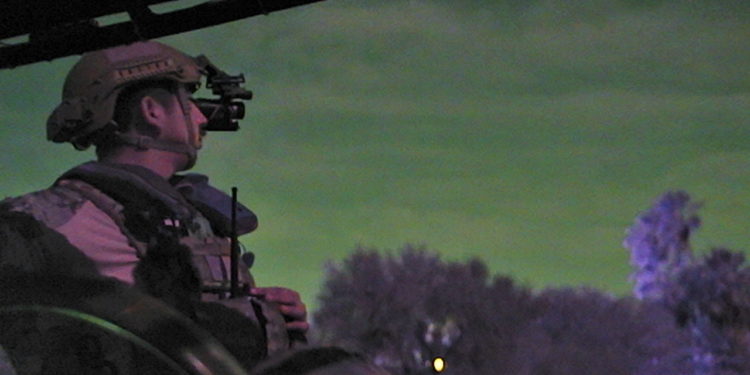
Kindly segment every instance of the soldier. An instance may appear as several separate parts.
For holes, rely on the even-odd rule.
[[[98,160],[77,166],[60,176],[50,188],[3,201],[0,205],[0,217],[18,223],[16,215],[26,215],[61,235],[91,262],[100,275],[115,278],[162,299],[219,335],[237,336],[223,341],[234,352],[251,351],[248,363],[289,346],[288,334],[304,334],[308,329],[305,306],[298,293],[282,287],[256,288],[248,275],[244,278],[254,301],[225,299],[230,248],[230,224],[226,211],[231,200],[225,194],[209,186],[206,176],[176,173],[188,170],[195,164],[208,121],[190,96],[213,66],[160,43],[139,42],[132,44],[84,54],[65,79],[61,103],[50,116],[47,125],[47,138],[55,142],[68,142],[80,150],[94,145]],[[264,335],[264,343],[247,343],[235,328],[236,316],[228,312],[226,306],[260,322],[250,331]],[[238,234],[250,233],[257,225],[255,214],[240,205],[236,221]],[[0,248],[0,271],[13,257]],[[88,269],[87,261],[70,254],[83,269]],[[34,268],[18,260],[12,267],[25,269]],[[269,317],[276,308],[283,319]],[[53,249],[28,257],[39,259]],[[207,304],[199,300],[221,302]]]

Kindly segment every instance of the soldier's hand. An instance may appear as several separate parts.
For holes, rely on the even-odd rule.
[[[288,331],[297,331],[305,334],[309,328],[309,324],[306,320],[307,315],[306,306],[302,301],[300,295],[295,291],[287,288],[279,287],[264,287],[262,288],[253,288],[249,291],[251,295],[264,300],[278,304],[281,313],[287,322],[286,327]]]

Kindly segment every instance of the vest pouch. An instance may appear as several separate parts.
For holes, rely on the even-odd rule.
[[[204,300],[216,300],[228,298],[231,287],[231,282],[230,278],[231,272],[231,243],[229,239],[220,237],[214,237],[203,239],[192,237],[185,237],[180,239],[180,243],[191,249],[193,256],[193,262],[199,274],[201,281],[201,290]],[[239,257],[239,277],[240,289],[246,291],[255,286],[253,278],[244,262]]]
[[[290,342],[284,318],[276,304],[246,295],[238,298],[229,298],[231,286],[230,277],[231,273],[230,262],[230,255],[231,244],[228,239],[217,237],[206,239],[187,237],[180,240],[182,244],[191,248],[194,262],[202,281],[202,300],[206,302],[215,302],[230,308],[240,313],[262,329],[265,337],[267,355],[273,355],[289,348]],[[256,285],[248,269],[240,256],[240,269],[238,273],[242,290],[248,291]]]

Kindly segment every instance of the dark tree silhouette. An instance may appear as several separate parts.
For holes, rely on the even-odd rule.
[[[325,344],[334,344],[369,355],[377,363],[398,374],[430,373],[432,360],[438,356],[447,360],[447,373],[466,374],[496,373],[497,369],[507,367],[512,355],[517,327],[525,325],[535,315],[528,290],[516,287],[510,279],[501,277],[490,278],[486,266],[478,260],[461,263],[445,263],[435,254],[414,246],[406,246],[399,255],[381,255],[375,251],[360,248],[340,265],[330,264],[320,301],[321,306],[314,316],[313,322],[321,334],[318,340]]]
[[[677,276],[665,297],[664,303],[674,312],[678,322],[691,332],[693,348],[692,355],[694,369],[693,373],[697,375],[729,375],[750,374],[750,269],[744,263],[744,255],[723,249],[715,249],[702,259],[683,269]]]
[[[441,261],[439,256],[424,249],[407,246],[398,254],[381,254],[374,250],[359,249],[339,265],[330,264],[320,301],[321,305],[313,319],[321,343],[337,345],[366,354],[396,374],[431,373],[430,360],[442,356],[447,362],[446,374],[633,374],[647,369],[660,358],[687,352],[684,342],[690,341],[677,328],[672,316],[659,305],[619,299],[588,289],[549,290],[537,295],[506,277],[490,277],[485,265],[477,259],[462,263]]]
[[[531,325],[526,327],[517,344],[517,368],[508,373],[523,375],[546,374],[611,375],[642,374],[649,373],[665,375],[683,374],[676,369],[689,352],[688,337],[678,329],[669,312],[660,305],[628,298],[618,299],[592,289],[583,288],[573,289],[545,290],[534,299],[542,313]],[[665,358],[671,358],[668,363],[661,362]]]

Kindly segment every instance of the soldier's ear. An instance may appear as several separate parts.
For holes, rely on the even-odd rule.
[[[139,103],[141,114],[143,118],[147,123],[158,127],[163,124],[167,116],[167,109],[157,100],[151,96],[146,95],[141,98]]]

